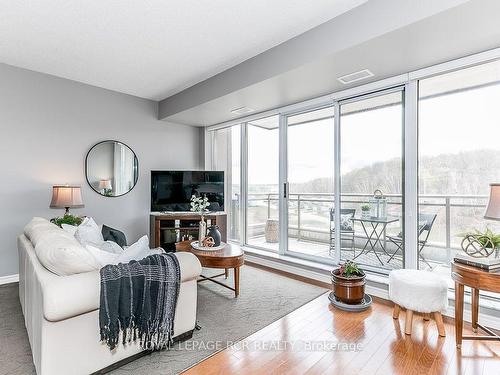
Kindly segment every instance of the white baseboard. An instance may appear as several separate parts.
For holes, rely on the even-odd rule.
[[[260,265],[307,278],[329,284],[331,283],[330,276],[326,274],[307,269],[291,264],[282,262],[272,259],[265,258],[245,253],[245,260]],[[366,292],[371,295],[378,297],[382,299],[389,300],[388,290],[370,284],[371,275],[367,275],[367,279]],[[479,312],[479,321],[486,326],[500,329],[500,317]],[[464,303],[464,321],[471,322],[471,315],[470,304]],[[454,318],[454,307],[449,307],[444,315],[449,317]],[[381,277],[375,276],[373,281],[379,281]]]
[[[0,285],[12,283],[20,281],[19,280],[19,274],[14,274],[16,275],[1,276],[0,279]]]

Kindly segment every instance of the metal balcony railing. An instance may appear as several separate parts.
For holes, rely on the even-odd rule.
[[[486,207],[488,195],[453,195],[437,194],[435,195],[419,195],[419,212],[433,212],[438,214],[428,245],[434,247],[447,248],[445,249],[459,248],[458,236],[460,232],[472,229],[471,227],[482,225],[482,211]],[[304,212],[317,217],[329,218],[329,209],[334,206],[334,195],[322,193],[290,193],[289,198],[289,222],[289,229],[295,232],[298,239],[306,237],[312,233],[321,233],[327,235],[330,231],[304,224]],[[250,193],[248,197],[248,210],[254,209],[259,206],[267,209],[267,218],[276,217],[279,198],[278,193]],[[360,204],[367,203],[372,194],[343,193],[341,197],[342,207],[350,207],[360,209]],[[402,194],[387,194],[388,202],[388,213],[401,216]],[[262,233],[265,225],[265,217],[262,222],[253,221],[252,226],[259,232],[262,227]],[[236,201],[240,198],[236,196]],[[451,219],[455,217],[455,222]],[[453,238],[458,238],[454,242]]]

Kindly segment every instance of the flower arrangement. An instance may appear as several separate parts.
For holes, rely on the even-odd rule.
[[[204,218],[204,214],[208,211],[207,209],[210,205],[206,196],[200,197],[198,197],[194,195],[192,195],[191,200],[191,206],[190,211],[198,213],[201,215],[201,218],[202,222]]]

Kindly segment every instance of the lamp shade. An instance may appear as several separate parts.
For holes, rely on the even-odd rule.
[[[490,196],[487,208],[484,217],[485,219],[496,220],[500,220],[500,183],[490,184]]]
[[[50,205],[51,208],[79,208],[84,207],[81,192],[80,186],[74,186],[59,185],[53,186],[52,199]]]
[[[99,188],[100,190],[104,189],[111,190],[112,188],[111,180],[100,180],[99,183]]]

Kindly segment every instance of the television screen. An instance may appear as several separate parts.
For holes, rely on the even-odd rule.
[[[212,212],[217,211],[224,211],[224,172],[220,171],[151,171],[151,211],[190,211],[190,200],[192,195],[201,196],[206,196],[210,203],[208,210]]]

